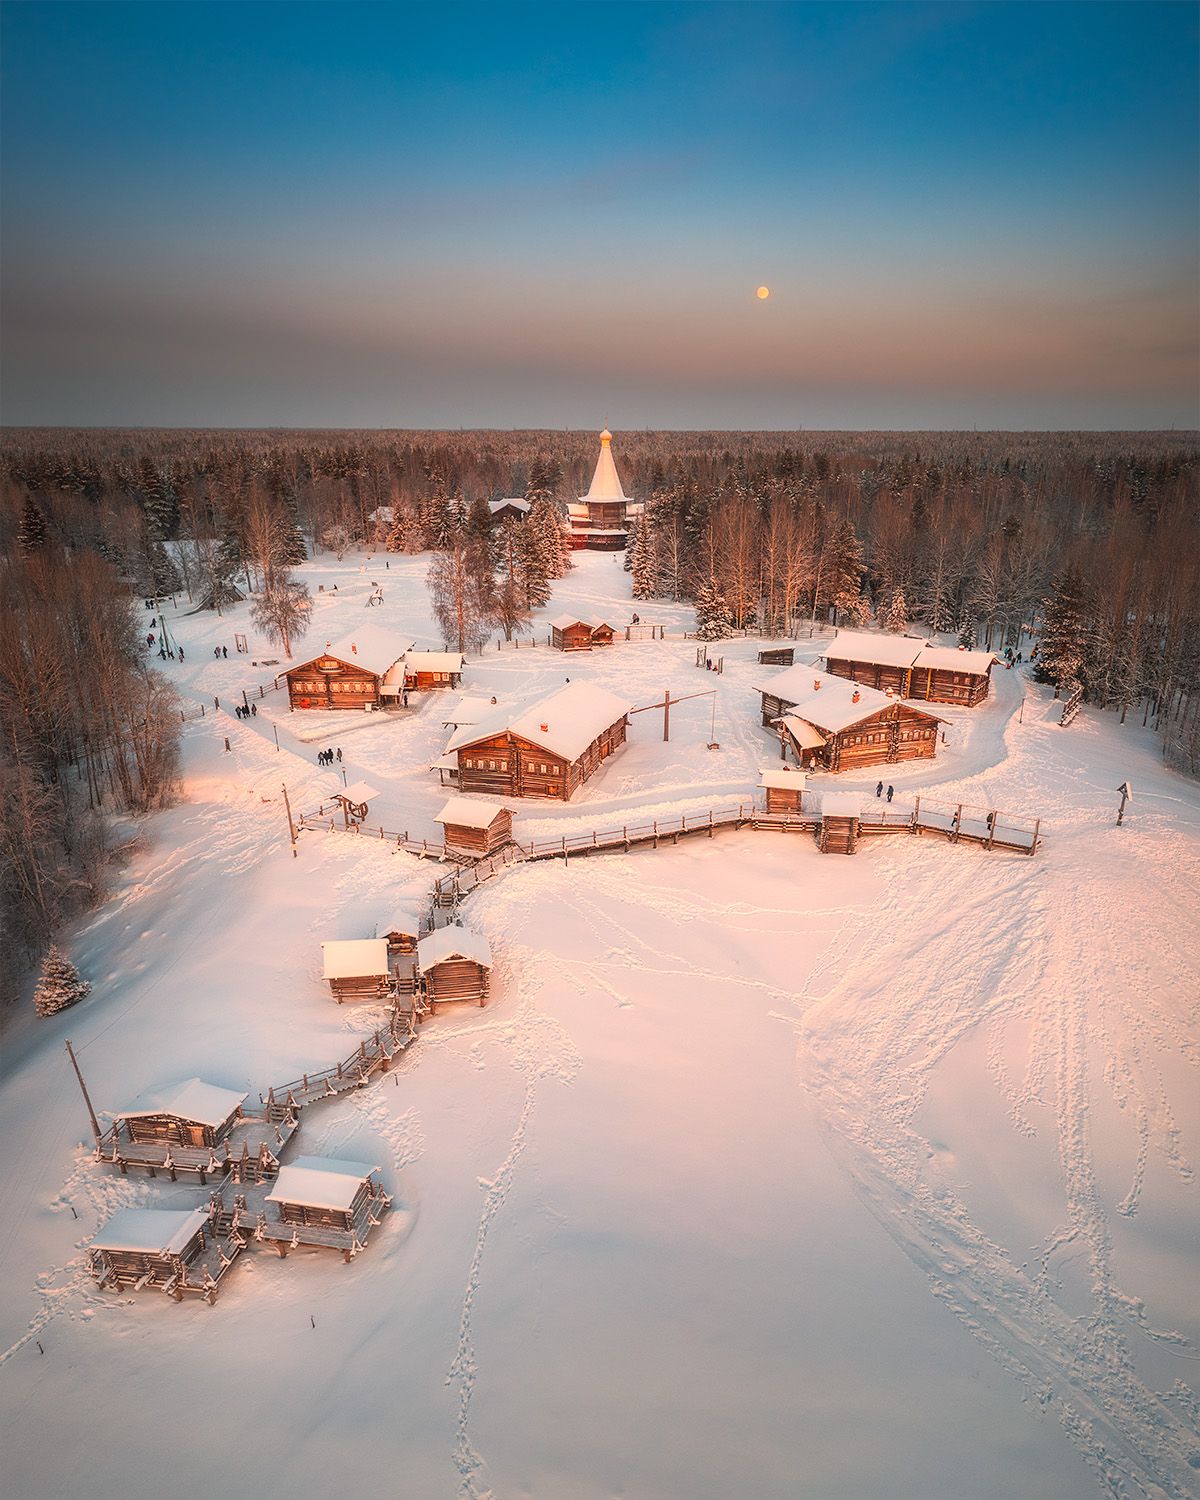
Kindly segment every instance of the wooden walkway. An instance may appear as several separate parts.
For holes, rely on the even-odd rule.
[[[267,1110],[282,1110],[291,1113],[309,1104],[331,1098],[368,1084],[377,1073],[389,1071],[393,1061],[416,1042],[415,1019],[411,1012],[402,1020],[399,1010],[394,1010],[389,1024],[371,1033],[346,1059],[324,1070],[306,1074],[285,1084],[270,1087],[260,1099]]]

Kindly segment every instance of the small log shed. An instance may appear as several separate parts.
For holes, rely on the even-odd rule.
[[[338,1004],[347,1000],[379,1000],[387,997],[390,987],[390,970],[387,938],[322,941],[323,961],[323,974]]]
[[[445,843],[448,849],[482,857],[512,841],[512,812],[498,803],[462,796],[450,798],[434,819],[443,826]]]
[[[804,809],[803,802],[807,778],[806,772],[784,768],[763,770],[760,774],[765,800],[765,811],[769,814],[800,814]]]
[[[347,1262],[366,1245],[371,1229],[376,1227],[392,1203],[378,1178],[378,1168],[366,1163],[334,1158],[302,1156],[281,1168],[266,1202],[273,1205],[276,1216],[262,1224],[263,1238],[275,1241],[279,1255],[285,1258],[289,1248],[305,1244],[341,1249]]]
[[[551,620],[551,646],[562,651],[590,650],[596,647],[612,646],[615,633],[613,627],[606,622],[579,618],[564,614]]]
[[[821,828],[819,845],[821,852],[853,854],[856,848],[861,812],[861,799],[858,794],[840,793],[826,793],[822,795],[821,812]]]
[[[242,1114],[242,1107],[247,1095],[213,1085],[195,1077],[181,1083],[142,1095],[136,1107],[116,1113],[113,1118],[130,1141],[138,1144],[159,1142],[188,1147],[215,1147],[227,1137]]]
[[[139,1288],[147,1285],[162,1289],[179,1280],[182,1268],[195,1260],[205,1247],[210,1215],[203,1209],[176,1210],[125,1208],[108,1220],[96,1235],[88,1250],[90,1272],[101,1287],[109,1284]]]
[[[455,925],[451,925],[436,930],[420,940],[417,948],[418,965],[427,1000],[432,1008],[441,1003],[456,1001],[477,1001],[480,1006],[486,1006],[492,957],[489,944],[483,934]]]

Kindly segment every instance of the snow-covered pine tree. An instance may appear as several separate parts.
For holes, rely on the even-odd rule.
[[[864,591],[848,601],[844,608],[844,615],[851,623],[861,628],[870,623],[872,613],[871,604],[868,594]]]
[[[1089,642],[1085,590],[1079,570],[1071,565],[1063,575],[1053,596],[1045,601],[1042,633],[1038,644],[1038,661],[1036,675],[1039,681],[1052,683],[1057,689],[1082,678]]]
[[[958,629],[958,644],[967,649],[973,649],[976,644],[976,634],[974,622],[969,613],[964,612],[960,619]]]
[[[413,531],[413,519],[407,512],[398,508],[395,513],[393,521],[386,535],[385,546],[388,553],[402,553],[408,550]]]
[[[543,495],[533,501],[525,525],[530,528],[538,546],[541,568],[548,580],[564,576],[573,566],[568,539],[564,529],[562,515],[553,499],[547,495]]]
[[[48,530],[44,515],[31,494],[27,495],[24,504],[18,534],[18,543],[23,553],[30,555],[45,548],[48,541]]]
[[[724,596],[714,584],[705,584],[698,590],[695,606],[697,625],[697,638],[703,641],[715,641],[729,637],[733,619],[732,612]]]
[[[81,978],[76,968],[57,946],[52,945],[45,955],[33,998],[38,1016],[49,1016],[73,1005],[84,998],[90,991],[91,985]]]
[[[886,630],[901,634],[907,629],[909,622],[909,615],[906,597],[902,588],[898,584],[893,587],[882,617],[882,621]]]
[[[823,561],[827,582],[827,596],[839,615],[846,614],[853,616],[860,607],[857,602],[862,597],[861,586],[863,571],[863,547],[852,522],[847,518],[842,518],[836,525],[826,547],[826,554]]]
[[[649,508],[642,518],[633,536],[627,552],[632,579],[632,594],[635,599],[648,599],[660,596],[661,572],[659,563],[657,515]]]

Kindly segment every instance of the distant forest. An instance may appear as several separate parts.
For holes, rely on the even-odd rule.
[[[586,491],[598,447],[595,433],[543,432],[7,430],[0,448],[0,734],[0,938],[36,955],[63,918],[95,892],[111,813],[165,804],[176,782],[170,691],[139,650],[133,597],[175,592],[211,605],[256,590],[257,618],[284,643],[306,623],[305,589],[287,571],[307,554],[358,547],[433,553],[429,585],[447,640],[497,627],[518,634],[570,557],[558,557],[554,513]],[[635,598],[694,601],[706,636],[736,627],[789,636],[826,620],[953,633],[962,643],[1001,649],[1038,634],[1040,671],[1060,689],[1081,684],[1087,700],[1154,725],[1170,762],[1194,774],[1200,771],[1200,454],[1196,433],[803,433],[619,432],[613,447],[627,495],[647,504],[626,554]],[[530,498],[532,527],[489,536],[485,501],[510,496]]]

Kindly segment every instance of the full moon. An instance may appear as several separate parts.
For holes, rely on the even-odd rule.
[[[757,288],[756,295],[758,299],[765,300],[771,295],[770,288],[764,285]]]

